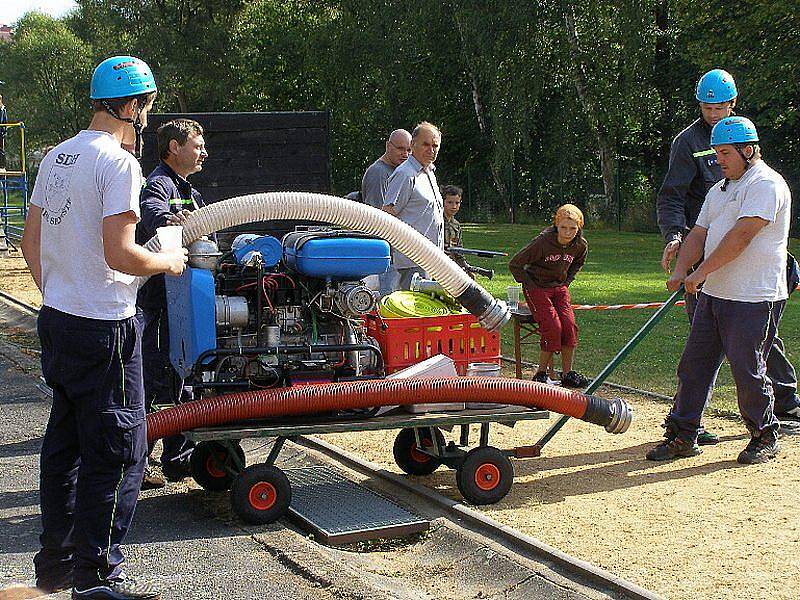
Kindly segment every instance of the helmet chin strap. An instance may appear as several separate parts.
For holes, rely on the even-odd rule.
[[[101,103],[108,113],[117,120],[132,124],[135,134],[134,156],[137,160],[141,160],[143,145],[143,140],[142,136],[143,126],[141,122],[141,115],[142,107],[139,106],[140,103],[137,99],[137,107],[135,117],[134,119],[119,116],[106,101],[102,99]]]
[[[745,171],[751,167],[751,161],[755,154],[755,149],[749,159],[744,153],[739,145],[734,145],[737,152],[745,162]],[[730,179],[726,177],[721,188],[722,191],[725,191],[730,180]]]
[[[747,170],[751,165],[751,161],[754,155],[755,155],[755,151],[751,154],[750,158],[746,157],[740,146],[736,145],[735,147],[739,155],[741,156],[745,163],[745,170]],[[751,148],[752,150],[752,145]]]

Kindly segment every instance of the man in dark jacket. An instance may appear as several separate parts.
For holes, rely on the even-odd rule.
[[[716,123],[731,115],[736,104],[738,93],[733,77],[724,70],[714,69],[704,74],[697,85],[696,98],[699,103],[701,116],[675,137],[671,147],[668,170],[657,198],[657,212],[658,224],[665,241],[661,264],[667,274],[686,234],[695,224],[708,190],[725,176],[718,165],[715,151],[710,146],[711,130]],[[800,432],[800,399],[797,395],[797,381],[794,368],[784,354],[782,341],[777,335],[767,358],[768,375],[772,381],[775,394],[775,412],[782,425],[782,432]],[[700,445],[717,443],[718,437],[702,429],[697,441]],[[686,294],[686,309],[691,323],[696,301],[696,294]]]
[[[150,174],[140,196],[141,220],[137,226],[137,242],[144,243],[155,235],[157,228],[167,225],[178,225],[185,221],[186,215],[204,205],[201,195],[187,180],[188,176],[201,170],[207,154],[201,126],[193,120],[179,119],[161,125],[157,131],[157,139],[160,163]],[[192,400],[191,388],[184,386],[169,361],[169,335],[164,276],[155,276],[148,280],[139,291],[137,299],[137,314],[143,329],[142,343],[143,369],[147,411],[151,411],[153,404],[173,404],[178,400],[184,402]],[[164,476],[169,480],[179,480],[189,474],[188,460],[194,445],[181,434],[164,439],[161,459]],[[143,487],[162,487],[165,481],[149,469]]]

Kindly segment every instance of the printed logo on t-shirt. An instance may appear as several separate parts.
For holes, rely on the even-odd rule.
[[[555,262],[563,260],[568,263],[572,263],[574,259],[573,255],[567,254],[552,254],[544,257],[544,262]]]
[[[57,157],[55,162],[48,175],[42,214],[42,220],[52,226],[58,226],[70,210],[71,204],[71,199],[69,194],[71,177],[74,171],[74,166],[80,154],[69,154],[61,153]]]

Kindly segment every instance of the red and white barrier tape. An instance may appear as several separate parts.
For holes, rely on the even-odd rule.
[[[626,304],[612,305],[572,305],[573,310],[621,310],[638,309],[659,308],[663,306],[664,302],[653,302],[649,303]],[[676,301],[675,306],[681,306],[685,304],[685,301]]]
[[[659,308],[663,306],[664,302],[653,302],[649,303],[624,304],[614,305],[581,305],[573,304],[572,306],[573,310],[619,310],[640,309]],[[683,306],[686,302],[682,300],[676,302],[674,306]],[[800,290],[800,285],[795,289]]]

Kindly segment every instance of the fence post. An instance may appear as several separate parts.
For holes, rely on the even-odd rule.
[[[616,180],[615,191],[617,226],[618,231],[621,231],[622,220],[621,201],[621,160],[618,155],[616,163]]]

